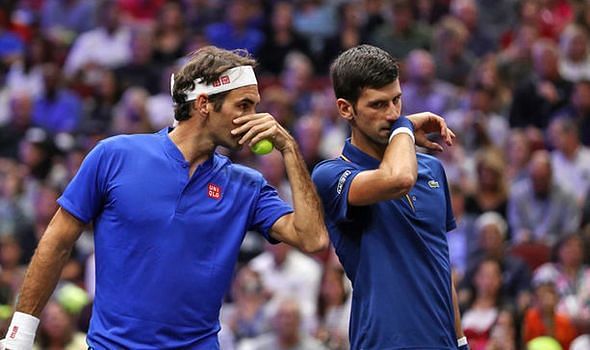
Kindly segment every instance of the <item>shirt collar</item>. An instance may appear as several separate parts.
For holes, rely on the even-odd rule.
[[[381,161],[365,153],[350,142],[350,137],[345,142],[342,154],[344,160],[357,164],[364,168],[374,169],[378,168]]]
[[[189,162],[185,160],[183,155],[175,143],[170,139],[169,134],[173,129],[172,127],[165,127],[157,133],[162,138],[165,151],[169,156],[179,162],[185,166],[189,166]],[[199,165],[199,169],[208,169],[213,167],[216,155],[214,152],[213,155],[206,160],[206,161]]]

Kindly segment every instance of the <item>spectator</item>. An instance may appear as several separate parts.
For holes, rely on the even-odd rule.
[[[505,148],[505,154],[507,158],[507,163],[506,176],[510,184],[511,185],[527,178],[527,167],[531,157],[531,144],[524,130],[517,128],[510,130],[509,138]]]
[[[98,78],[97,68],[114,68],[125,64],[129,62],[131,57],[131,33],[129,29],[121,23],[121,14],[119,11],[118,6],[114,0],[108,0],[101,3],[98,10],[99,27],[84,33],[77,37],[71,49],[68,54],[64,67],[64,71],[67,77],[72,78],[81,76],[85,82],[93,86]]]
[[[274,332],[256,338],[251,341],[242,343],[237,350],[327,350],[320,343],[303,332],[301,328],[301,312],[298,302],[292,299],[287,299],[280,303],[274,317]]]
[[[515,91],[515,93],[509,119],[511,127],[522,127],[533,126],[541,129],[545,128],[548,124],[550,116],[560,108],[566,105],[571,93],[572,85],[560,76],[558,62],[559,64],[558,50],[555,44],[551,41],[547,39],[541,39],[536,41],[532,49],[534,65],[534,72],[531,77],[520,84]]]
[[[78,95],[63,87],[62,80],[61,69],[56,65],[52,63],[48,63],[43,66],[44,94],[35,99],[32,117],[33,124],[42,128],[51,133],[64,132],[71,132],[76,130],[82,116],[82,103]]]
[[[584,28],[578,25],[572,24],[565,28],[560,37],[560,50],[562,54],[559,65],[560,74],[562,75],[564,79],[573,82],[590,79],[590,54],[588,40],[589,40],[588,33]]]
[[[452,17],[445,17],[439,22],[435,28],[434,41],[434,54],[435,60],[438,64],[436,72],[439,79],[446,81],[456,86],[464,87],[468,77],[475,63],[475,59],[470,52],[466,51],[465,46],[468,39],[469,33],[464,24],[458,20]]]
[[[523,326],[523,341],[528,342],[533,339],[542,336],[550,336],[556,339],[564,349],[569,349],[571,343],[577,334],[576,328],[572,324],[567,315],[562,314],[557,311],[557,307],[559,300],[559,296],[556,289],[555,282],[551,279],[545,281],[541,278],[536,278],[533,282],[535,286],[535,299],[534,306],[527,311],[524,317]]]
[[[327,262],[325,266],[318,298],[318,327],[316,331],[316,337],[322,341],[330,350],[348,350],[350,347],[348,340],[348,327],[350,318],[351,300],[351,286],[340,263],[333,260]],[[335,259],[335,254],[331,256]]]
[[[146,106],[149,95],[145,89],[138,87],[132,87],[123,93],[123,95],[119,103],[115,106],[113,111],[114,113],[112,131],[117,134],[145,133],[154,131],[154,129],[151,125],[147,112]]]
[[[153,63],[153,44],[154,38],[152,34],[146,31],[140,32],[138,31],[133,34],[131,41],[131,62],[119,67],[114,70],[115,76],[122,91],[132,86],[145,88],[152,95],[158,93],[160,89],[160,82],[161,70]]]
[[[88,346],[85,341],[85,334],[76,331],[74,321],[71,316],[63,308],[60,304],[55,301],[50,301],[45,308],[40,318],[39,334],[37,344],[33,349],[44,349],[51,350],[56,349],[71,350],[86,350]]]
[[[451,183],[449,187],[450,189],[452,207],[457,226],[454,230],[450,231],[447,235],[447,239],[449,244],[449,253],[453,271],[458,278],[457,283],[461,282],[466,272],[468,259],[469,254],[475,250],[476,234],[474,225],[475,217],[465,211],[465,194],[463,189],[459,184]]]
[[[435,60],[429,52],[424,50],[414,50],[409,53],[406,61],[408,78],[404,85],[404,103],[403,110],[405,114],[411,114],[426,110],[442,115],[453,107],[455,103],[457,92],[453,86],[436,78],[436,67]]]
[[[534,241],[551,245],[557,241],[565,232],[575,232],[579,229],[580,215],[579,210],[574,197],[565,191],[554,181],[550,155],[545,151],[538,151],[533,154],[529,167],[529,174],[527,178],[514,184],[508,204],[508,217],[514,242],[527,242]]]
[[[523,310],[528,305],[530,297],[529,290],[531,277],[531,273],[526,263],[519,258],[508,254],[507,233],[507,225],[505,220],[498,214],[494,212],[487,212],[477,218],[475,223],[478,246],[471,253],[467,273],[461,290],[462,299],[466,299],[471,296],[467,293],[469,288],[474,288],[468,284],[472,281],[480,262],[489,259],[493,259],[499,263],[502,275],[502,280],[501,291],[505,301],[518,308],[518,310]]]
[[[225,21],[212,24],[206,27],[205,31],[208,41],[213,45],[226,49],[245,49],[255,56],[265,39],[263,33],[257,29],[249,26],[249,14],[245,2],[238,0],[233,0],[229,2],[226,11],[226,16]]]
[[[234,341],[237,345],[244,340],[257,337],[269,331],[271,326],[271,322],[267,308],[267,303],[268,294],[263,285],[260,275],[245,265],[237,273],[233,283],[231,292],[233,299],[232,304],[225,304],[222,310],[221,316],[221,320],[231,332],[234,337]]]
[[[582,80],[574,84],[573,92],[570,98],[568,105],[555,113],[553,117],[564,117],[569,118],[574,121],[579,132],[580,141],[586,146],[590,146],[590,80]]]
[[[185,54],[185,49],[187,38],[187,30],[185,24],[185,20],[183,8],[179,2],[175,1],[167,1],[162,7],[159,12],[153,37],[153,62],[156,67],[165,67],[173,64]],[[155,83],[159,82],[159,78],[156,78]]]
[[[96,21],[95,15],[96,11],[96,3],[91,1],[75,0],[49,0],[44,2],[41,12],[41,27],[51,39],[70,45],[75,37],[89,30],[94,29]]]
[[[556,183],[560,185],[563,190],[568,192],[575,196],[577,203],[581,206],[590,187],[590,148],[580,145],[579,132],[574,121],[568,118],[557,118],[552,121],[549,128],[549,132],[552,143],[555,148],[552,152],[552,158],[553,172]]]
[[[317,296],[320,288],[321,276],[321,268],[319,264],[311,258],[284,244],[271,245],[267,243],[266,251],[253,259],[249,263],[250,268],[258,273],[262,278],[264,287],[271,293],[272,297],[271,305],[269,307],[271,314],[277,309],[281,299],[288,298],[298,299],[300,316],[303,323],[303,329],[308,331],[313,329],[315,321],[315,315],[317,311]]]
[[[449,126],[462,140],[462,142],[468,152],[472,153],[478,149],[492,146],[500,148],[504,148],[509,132],[509,127],[506,118],[494,112],[493,107],[496,92],[480,84],[476,84],[467,90],[467,103],[461,108],[451,111],[446,114],[446,119]]]
[[[492,148],[481,149],[476,156],[476,185],[473,193],[467,196],[465,206],[468,213],[476,216],[488,211],[498,212],[503,218],[507,218],[508,187],[505,176],[506,170],[506,166],[501,151]]]
[[[583,263],[584,259],[584,248],[582,238],[578,235],[571,235],[563,238],[554,246],[552,261],[541,266],[534,272],[533,280],[550,280],[554,281],[559,297],[558,312],[567,315],[580,333],[587,333],[590,329],[590,268]]]
[[[501,268],[499,262],[493,259],[488,258],[481,261],[477,268],[472,282],[474,287],[474,299],[462,314],[462,325],[466,336],[469,340],[470,348],[477,350],[485,348],[491,337],[491,332],[501,310],[502,296],[501,291],[502,277]]]
[[[297,51],[306,55],[310,54],[309,46],[305,38],[296,33],[293,26],[293,18],[294,6],[290,2],[284,1],[280,1],[274,4],[270,26],[265,35],[266,39],[262,45],[258,54],[260,64],[263,71],[272,75],[277,76],[283,71],[287,55],[291,52]]]
[[[392,56],[402,60],[413,50],[418,49],[428,50],[431,45],[431,34],[430,29],[422,24],[415,22],[412,12],[411,2],[407,0],[393,0],[391,6],[392,22],[383,24],[380,28],[378,28],[369,40],[372,44],[381,48],[389,52]]]
[[[11,95],[26,93],[34,98],[41,96],[44,92],[43,71],[42,65],[50,61],[51,51],[50,44],[47,40],[40,36],[35,36],[27,45],[23,59],[17,61],[12,64],[6,76],[6,83]]]
[[[468,39],[466,43],[466,46],[469,52],[477,57],[481,57],[488,53],[495,51],[496,47],[496,44],[490,34],[482,30],[482,28],[478,25],[479,19],[479,10],[475,0],[452,0],[451,2],[450,11],[452,15],[463,23],[468,32]]]

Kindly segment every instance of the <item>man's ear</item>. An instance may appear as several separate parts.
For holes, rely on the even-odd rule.
[[[208,96],[206,94],[202,94],[197,97],[193,104],[193,108],[198,112],[200,116],[208,117],[209,113],[209,107],[210,109]]]
[[[352,104],[347,100],[342,98],[338,98],[336,102],[337,108],[341,117],[342,117],[348,120],[352,120],[354,117],[354,108]]]

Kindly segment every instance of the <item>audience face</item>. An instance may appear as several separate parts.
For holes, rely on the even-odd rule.
[[[286,301],[281,303],[275,316],[275,320],[274,324],[279,338],[284,339],[290,340],[295,339],[299,336],[301,319],[300,311],[299,307],[296,302],[292,301]]]
[[[574,87],[571,99],[572,100],[572,104],[577,110],[583,114],[587,114],[590,113],[590,84],[585,82],[578,82]]]
[[[427,85],[434,80],[435,76],[435,64],[432,55],[426,51],[422,50],[415,50],[410,53],[408,57],[408,74],[410,81],[420,85]]]
[[[533,185],[533,189],[536,195],[543,197],[545,197],[549,194],[552,183],[552,171],[550,159],[548,153],[543,151],[537,151],[533,156],[529,168],[530,177]]]
[[[490,260],[485,260],[479,267],[475,276],[475,285],[478,295],[483,296],[493,297],[497,297],[500,290],[501,285],[502,281],[502,275],[500,267],[498,263]]]
[[[559,262],[567,267],[573,268],[577,268],[581,266],[583,262],[583,241],[578,236],[572,236],[564,242],[559,249],[558,256]]]

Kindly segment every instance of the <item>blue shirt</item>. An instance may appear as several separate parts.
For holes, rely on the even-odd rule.
[[[353,286],[353,293],[350,326],[350,339],[351,349],[373,349],[377,350],[400,349],[457,349],[451,289],[451,272],[446,233],[455,227],[444,169],[437,159],[427,155],[417,154],[418,164],[418,179],[408,196],[361,207],[348,205],[348,192],[353,178],[362,171],[378,168],[380,161],[364,153],[347,141],[344,148],[342,157],[325,161],[317,165],[312,175],[325,209],[329,234],[338,256]]]
[[[200,165],[189,180],[189,164],[164,129],[160,133],[113,137],[100,142],[87,156],[79,171],[58,201],[59,205],[84,223],[94,221],[96,265],[96,293],[88,337],[89,346],[98,349],[167,349],[171,348],[218,349],[217,333],[220,329],[218,318],[222,299],[230,283],[241,243],[247,230],[257,230],[270,240],[269,230],[277,219],[292,211],[257,171],[232,163],[225,157],[216,154]]]

